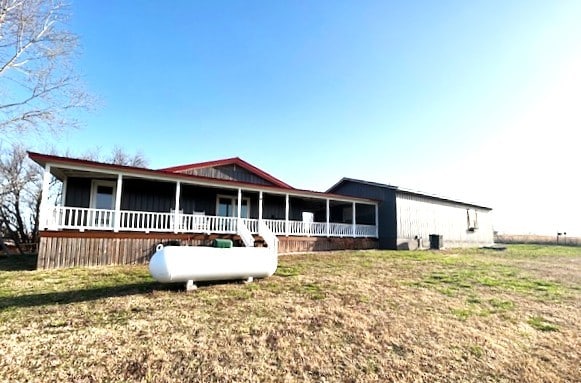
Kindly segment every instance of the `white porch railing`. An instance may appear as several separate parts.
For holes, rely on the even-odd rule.
[[[109,230],[151,232],[164,232],[238,234],[237,217],[226,217],[166,212],[119,211],[118,227],[115,227],[116,223],[114,210],[54,206],[48,209],[44,226],[41,222],[41,228],[47,228],[53,230],[65,229],[88,230]],[[279,235],[333,237],[377,237],[376,225],[333,223],[317,222],[288,221],[288,229],[286,220],[262,219],[263,224],[274,234]],[[259,220],[243,218],[242,221],[251,234],[259,234]]]
[[[256,234],[259,232],[258,221],[258,219],[254,219],[242,218],[242,220],[248,229],[251,233]]]
[[[254,238],[252,234],[242,219],[240,219],[237,223],[237,232],[246,247],[254,247]]]
[[[121,217],[119,225],[119,230],[133,231],[156,232],[172,231],[174,227],[175,215],[174,213],[160,213],[136,211],[120,211]]]
[[[182,224],[178,231],[183,232],[204,233],[233,234],[237,233],[237,217],[225,217],[215,216],[180,214],[179,215],[182,219]]]
[[[279,235],[284,235],[286,231],[285,228],[285,220],[264,219],[262,220],[265,224],[274,234]]]
[[[85,230],[85,229],[98,230],[112,230],[114,227],[114,211],[110,210],[86,208],[64,207],[55,207],[50,209],[47,219],[48,219],[47,227],[59,229],[61,228]]]

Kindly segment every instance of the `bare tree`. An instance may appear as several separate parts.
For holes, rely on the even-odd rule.
[[[142,152],[138,152],[133,155],[128,154],[125,150],[117,146],[113,149],[111,157],[104,162],[121,165],[137,167],[147,167],[148,162]]]
[[[38,239],[38,214],[40,206],[42,182],[42,173],[40,168],[29,161],[24,147],[20,145],[15,145],[11,149],[0,152],[0,189],[2,193],[2,198],[0,204],[0,225],[7,236],[13,240],[21,252],[21,244],[36,243]]]
[[[9,148],[0,148],[0,237],[5,236],[13,240],[21,253],[22,245],[38,243],[39,235],[39,215],[42,196],[43,169],[28,159],[26,148],[21,144],[16,144]],[[148,160],[139,152],[133,156],[127,153],[121,148],[115,147],[110,156],[103,160],[98,158],[100,150],[90,151],[82,158],[122,165],[145,167]],[[48,200],[57,201],[61,196],[61,183],[53,177],[50,183]]]
[[[65,126],[75,126],[78,122],[67,112],[73,109],[89,107],[89,98],[80,85],[79,77],[75,73],[71,62],[75,55],[78,47],[78,40],[76,35],[68,30],[66,24],[69,14],[69,6],[62,0],[0,0],[0,133],[5,134],[31,131],[44,132],[48,130],[54,132]]]
[[[141,151],[139,151],[134,154],[129,154],[126,150],[116,145],[112,150],[110,155],[103,155],[102,148],[98,147],[88,150],[78,158],[80,159],[94,161],[112,164],[137,167],[148,167],[148,161]],[[68,152],[64,154],[67,157],[73,157],[75,156]]]

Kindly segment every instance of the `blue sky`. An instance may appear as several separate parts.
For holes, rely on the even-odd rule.
[[[105,151],[120,145],[130,152],[143,151],[152,168],[238,156],[298,188],[325,190],[343,176],[373,180],[495,207],[495,226],[499,231],[549,233],[560,231],[581,235],[581,216],[578,137],[581,126],[581,1],[310,1],[74,1],[71,27],[80,37],[83,48],[78,64],[88,89],[101,100],[93,112],[81,116],[85,124],[81,130],[70,131],[55,139],[57,147],[79,153],[98,147]]]

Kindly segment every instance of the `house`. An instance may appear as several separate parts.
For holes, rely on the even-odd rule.
[[[147,263],[158,243],[177,242],[184,245],[208,245],[215,238],[228,238],[248,246],[266,245],[260,231],[267,230],[279,238],[279,253],[343,249],[365,249],[377,247],[378,227],[378,201],[370,198],[297,189],[239,158],[232,158],[155,170],[29,152],[29,157],[44,168],[43,191],[39,219],[40,238],[38,268],[47,268],[112,264]],[[48,199],[51,175],[62,181],[62,196],[57,206]]]
[[[381,249],[411,249],[419,247],[441,248],[443,244],[447,247],[475,247],[493,244],[493,231],[491,213],[491,208],[400,188],[395,186],[349,178],[344,178],[328,189],[327,193],[345,195],[362,198],[368,198],[378,201],[378,244]]]

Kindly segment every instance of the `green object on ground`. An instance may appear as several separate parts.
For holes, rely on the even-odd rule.
[[[232,240],[228,239],[215,239],[213,243],[213,247],[220,248],[231,248],[233,247],[233,243]]]

